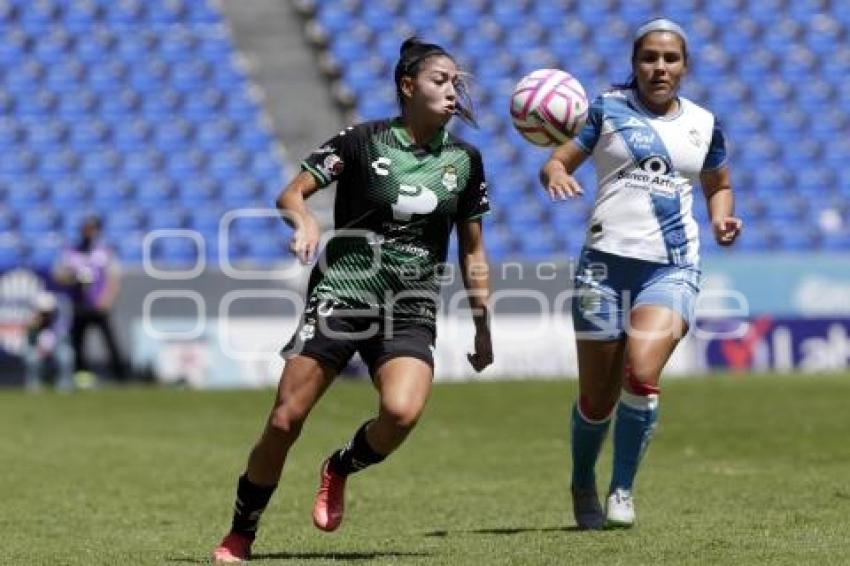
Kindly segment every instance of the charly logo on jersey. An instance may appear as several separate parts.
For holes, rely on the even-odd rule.
[[[389,167],[392,163],[391,159],[381,156],[383,157],[379,157],[371,163],[371,166],[377,175],[381,176],[385,176],[389,175]]]
[[[457,168],[453,165],[446,165],[444,168],[441,183],[446,190],[450,192],[455,192],[458,188],[458,179]]]
[[[401,184],[398,190],[398,197],[395,203],[392,204],[393,217],[395,220],[406,221],[410,220],[413,214],[418,214],[422,215],[432,213],[437,207],[439,203],[439,199],[435,193],[427,187],[421,184],[417,186]]]

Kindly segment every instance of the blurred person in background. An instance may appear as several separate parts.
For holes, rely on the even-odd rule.
[[[73,384],[74,354],[68,340],[67,320],[61,315],[57,298],[54,294],[46,291],[38,294],[34,301],[34,314],[27,331],[27,342],[24,356],[25,366],[25,388],[30,391],[39,391],[44,383],[52,385],[59,391],[71,391]]]
[[[350,475],[383,461],[403,443],[423,412],[432,386],[440,269],[446,259],[451,231],[455,227],[459,241],[459,260],[475,323],[474,352],[467,357],[475,371],[481,371],[493,361],[488,311],[489,271],[484,247],[481,217],[490,211],[480,151],[444,129],[454,114],[473,122],[461,75],[452,56],[439,46],[410,38],[403,43],[395,72],[395,84],[402,116],[360,124],[346,129],[321,146],[302,162],[302,169],[276,201],[286,220],[296,226],[290,248],[304,264],[314,261],[320,237],[319,224],[304,201],[322,187],[337,181],[334,235],[311,274],[304,314],[298,329],[282,353],[287,358],[274,405],[238,481],[231,529],[214,551],[215,562],[234,563],[248,559],[261,516],[277,486],[290,448],[297,440],[310,411],[356,351],[366,363],[379,396],[378,414],[361,425],[347,444],[331,454],[321,465],[320,484],[313,508],[314,526],[327,532],[337,529],[343,518],[345,484]]]
[[[120,352],[110,318],[110,313],[120,288],[120,266],[112,251],[101,239],[102,222],[98,216],[91,216],[85,220],[81,228],[80,238],[76,245],[64,250],[54,273],[55,279],[69,290],[73,305],[73,313],[70,334],[75,357],[75,368],[80,379],[89,381],[92,369],[86,354],[86,338],[89,327],[99,328],[108,351],[111,375],[114,380],[121,381],[128,379],[127,366]]]
[[[631,79],[598,97],[591,106],[587,122],[579,135],[556,149],[541,171],[542,184],[554,201],[581,196],[584,191],[571,174],[590,156],[597,170],[598,190],[574,284],[573,315],[577,344],[580,394],[572,412],[572,497],[576,521],[580,528],[630,527],[636,521],[632,490],[639,463],[655,429],[658,413],[660,375],[671,354],[690,327],[700,283],[698,226],[692,214],[693,185],[701,185],[707,204],[714,237],[719,246],[732,245],[743,225],[733,212],[733,200],[724,137],[713,114],[677,94],[688,67],[687,36],[680,26],[667,19],[654,19],[641,26],[634,36]],[[613,472],[604,512],[597,496],[595,464],[616,408]]]

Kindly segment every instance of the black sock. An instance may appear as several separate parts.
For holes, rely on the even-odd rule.
[[[370,446],[366,437],[366,428],[374,421],[370,420],[363,424],[357,431],[352,439],[345,447],[334,452],[329,461],[329,466],[331,470],[340,475],[346,476],[350,474],[361,470],[371,465],[376,464],[384,460],[386,456],[379,454]]]
[[[247,477],[247,473],[239,477],[231,531],[249,538],[253,540],[256,534],[257,526],[260,518],[277,486],[262,486],[252,483]]]

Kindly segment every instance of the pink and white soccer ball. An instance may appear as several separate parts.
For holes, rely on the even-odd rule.
[[[552,146],[559,145],[578,134],[587,119],[589,104],[584,88],[578,80],[567,72],[556,69],[540,69],[532,72],[521,79],[515,88],[511,98],[511,115],[514,126],[525,139],[538,146]]]

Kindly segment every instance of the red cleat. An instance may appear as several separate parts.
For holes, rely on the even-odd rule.
[[[320,483],[313,510],[313,521],[315,526],[323,531],[330,532],[336,530],[342,522],[344,510],[344,494],[346,477],[335,473],[329,467],[329,460],[325,460],[322,466],[320,474]]]
[[[213,564],[242,563],[250,560],[252,540],[244,536],[234,532],[229,532],[213,552]]]

